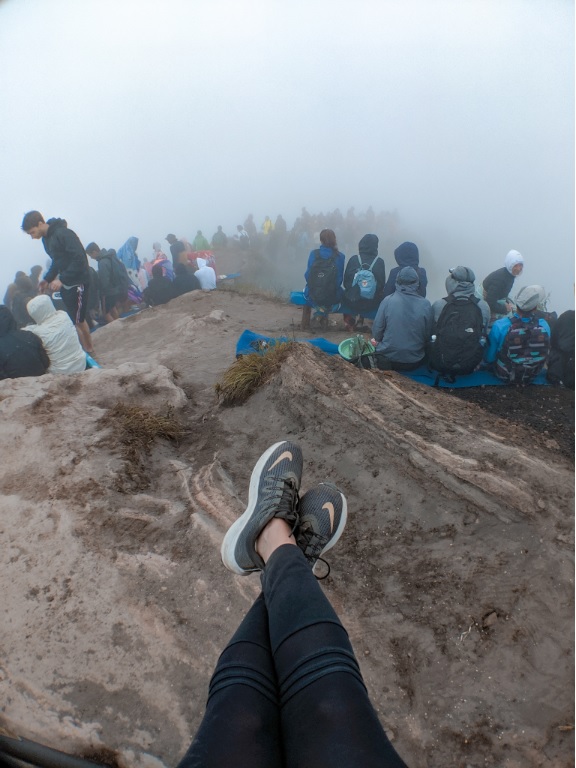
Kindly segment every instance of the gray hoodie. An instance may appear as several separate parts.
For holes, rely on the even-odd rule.
[[[433,323],[433,312],[430,302],[418,293],[419,279],[415,270],[411,267],[404,267],[399,272],[396,281],[395,292],[382,300],[372,327],[373,337],[377,343],[376,351],[383,354],[389,361],[406,364],[415,364],[424,358],[427,344],[431,336]]]
[[[475,274],[471,268],[459,266],[451,270],[445,282],[446,289],[448,296],[453,295],[455,299],[463,298],[467,298],[475,295]],[[491,312],[488,303],[483,300],[479,300],[478,306],[482,314],[484,334],[486,334]],[[445,297],[436,301],[432,306],[434,314],[434,323],[437,323],[441,313],[447,303]]]

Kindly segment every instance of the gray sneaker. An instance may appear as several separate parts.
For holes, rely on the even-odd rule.
[[[233,523],[224,538],[221,549],[222,560],[226,568],[237,574],[242,575],[264,569],[264,563],[255,548],[256,539],[269,521],[275,517],[285,520],[293,530],[298,522],[298,493],[300,485],[303,463],[301,450],[296,444],[288,441],[282,441],[273,445],[260,457],[253,470],[250,481],[248,506],[241,517]]]
[[[345,497],[336,486],[331,483],[322,483],[305,493],[300,499],[299,516],[299,523],[295,534],[297,544],[313,567],[322,554],[331,549],[338,541],[344,529],[347,519],[347,505]]]

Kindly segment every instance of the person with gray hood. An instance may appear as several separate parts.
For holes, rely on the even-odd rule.
[[[458,266],[449,270],[449,274],[445,282],[447,296],[434,302],[432,306],[434,313],[434,322],[437,323],[442,312],[448,301],[448,297],[452,297],[457,300],[472,298],[475,294],[475,274],[471,268],[462,266]],[[484,333],[486,335],[490,317],[490,308],[487,302],[483,300],[479,300],[477,305],[481,312],[483,321]]]
[[[383,299],[379,307],[372,327],[373,335],[372,343],[376,348],[375,358],[377,367],[383,370],[412,370],[424,363],[426,355],[426,346],[432,333],[434,315],[430,302],[419,293],[419,276],[413,267],[404,267],[399,271],[396,281],[395,293]],[[360,364],[364,367],[372,367],[370,362],[362,359]]]

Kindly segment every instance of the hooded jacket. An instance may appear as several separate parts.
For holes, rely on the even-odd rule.
[[[384,288],[383,295],[385,297],[393,294],[395,290],[397,277],[401,269],[405,267],[411,267],[416,271],[419,281],[418,293],[423,297],[426,297],[427,277],[426,270],[419,266],[419,252],[417,246],[411,242],[404,242],[395,249],[394,254],[398,267],[393,268],[390,273]]]
[[[26,330],[31,332],[40,338],[47,353],[50,361],[48,373],[60,374],[80,372],[86,370],[86,355],[80,344],[76,329],[66,312],[56,309],[49,295],[39,295],[29,301],[27,307],[28,312],[36,324],[27,326]]]
[[[457,299],[469,298],[475,296],[475,274],[470,268],[459,266],[451,271],[445,282],[447,297],[438,300],[432,305],[434,314],[434,323],[436,324],[443,310],[447,303],[448,296],[452,296]],[[484,334],[486,335],[488,326],[490,319],[490,309],[488,305],[484,300],[479,300],[478,305],[482,315]]]
[[[513,287],[515,278],[511,271],[515,265],[524,263],[522,255],[517,250],[510,250],[505,258],[505,266],[489,274],[484,280],[482,285],[484,298],[490,307],[492,313],[503,315],[507,314],[506,306],[507,299]]]
[[[45,251],[53,261],[43,279],[51,283],[57,276],[65,287],[71,287],[81,285],[85,286],[89,285],[90,275],[87,255],[83,246],[76,233],[69,229],[65,220],[57,218],[52,218],[47,221],[49,231],[42,240]]]
[[[394,294],[383,299],[377,312],[372,329],[373,338],[377,341],[376,352],[383,354],[386,359],[392,362],[407,364],[417,363],[425,358],[426,345],[430,338],[433,325],[433,311],[430,302],[419,293],[418,275],[413,267],[404,267],[399,271]]]
[[[27,330],[18,330],[16,321],[7,306],[1,305],[0,310],[0,379],[40,376],[46,373],[49,365],[49,360],[41,340]]]
[[[100,292],[101,296],[109,297],[125,295],[131,282],[125,267],[123,263],[118,259],[114,249],[103,250],[98,260],[98,275]]]
[[[344,273],[343,284],[347,303],[350,307],[359,311],[369,311],[378,307],[382,299],[386,280],[385,264],[382,258],[378,256],[378,237],[373,234],[366,234],[359,242],[359,254],[352,256],[349,260]],[[359,298],[359,288],[352,286],[356,273],[363,265],[368,267],[374,262],[372,270],[376,283],[376,290],[373,299],[365,299]]]

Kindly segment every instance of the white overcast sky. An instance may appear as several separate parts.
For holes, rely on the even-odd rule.
[[[42,246],[18,231],[23,214],[30,209],[65,218],[85,244],[92,239],[104,247],[118,247],[131,235],[139,236],[141,257],[170,231],[191,238],[199,228],[210,238],[219,223],[229,232],[252,211],[257,222],[282,212],[290,227],[303,205],[311,212],[350,208],[398,211],[405,236],[426,249],[441,285],[449,265],[471,265],[479,279],[500,266],[511,247],[522,251],[526,264],[521,284],[542,283],[552,294],[552,307],[561,310],[574,306],[574,7],[570,0],[156,0],[0,0],[0,144],[1,152],[0,231],[4,244],[0,278],[1,291],[17,271],[46,261]],[[394,264],[392,253],[382,253],[389,270]]]

